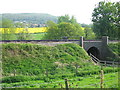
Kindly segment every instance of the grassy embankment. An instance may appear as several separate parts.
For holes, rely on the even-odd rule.
[[[90,81],[92,83],[97,80],[99,82],[100,76],[99,78],[100,72],[100,66],[97,66],[92,63],[89,56],[87,54],[79,45],[73,44],[66,44],[54,46],[55,47],[37,45],[33,44],[15,44],[9,43],[11,44],[3,44],[2,49],[2,58],[3,80],[2,78],[3,86],[5,87],[9,87],[22,85],[26,85],[27,84],[29,88],[36,87],[36,86],[32,85],[28,85],[30,84],[43,83],[48,83],[46,85],[42,84],[37,86],[38,87],[43,88],[53,88],[58,87],[56,84],[58,85],[59,82],[58,83],[49,85],[48,82],[52,82],[60,81],[66,79],[64,78],[73,79],[77,78],[77,81],[72,81],[76,83],[79,81],[83,80],[81,83],[85,85],[88,85]],[[115,72],[117,71],[117,68],[106,67],[104,69],[104,74]],[[117,75],[116,77],[114,74],[112,79],[114,87],[117,87],[117,81],[116,83]],[[86,82],[86,77],[88,77],[88,83],[84,83],[82,82]],[[95,75],[98,75],[98,78],[94,78]],[[92,78],[96,80],[91,81],[90,78]],[[109,86],[106,87],[113,87],[108,84],[107,85]],[[108,74],[109,79],[111,77],[112,77]],[[96,86],[93,87],[99,87],[99,84]]]

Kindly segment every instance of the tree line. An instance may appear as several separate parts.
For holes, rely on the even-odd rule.
[[[58,17],[58,21],[59,22],[55,23],[52,21],[48,21],[47,23],[48,27],[48,31],[45,36],[44,38],[47,39],[79,39],[81,35],[82,36],[83,36],[87,39],[95,39],[95,34],[91,28],[87,25],[83,28],[77,21],[74,16],[70,17],[69,15],[64,15],[66,16],[62,16]]]

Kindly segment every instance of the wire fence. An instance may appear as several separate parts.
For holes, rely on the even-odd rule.
[[[43,85],[47,84],[51,84],[58,83],[56,84],[62,88],[72,88],[70,87],[79,88],[87,88],[91,86],[94,86],[95,89],[97,87],[100,86],[100,82],[96,83],[93,84],[93,81],[92,84],[84,85],[81,85],[81,86],[77,84],[75,84],[72,82],[71,84],[70,81],[75,81],[73,82],[78,81],[76,78],[76,80],[74,79],[64,79],[66,80],[52,82],[40,83],[32,84],[26,85],[28,84],[24,85],[20,85],[11,87],[3,87],[1,83],[0,86],[3,88],[18,88],[26,86],[33,86],[40,85],[45,84]],[[108,81],[104,81],[104,83],[109,82],[114,80],[106,80]],[[62,83],[61,85],[61,82],[64,82],[64,84]],[[66,83],[66,81],[67,81],[67,82]],[[67,84],[67,85],[66,86],[66,84]],[[67,86],[69,87],[66,87]],[[99,87],[99,88],[100,88],[101,87]]]

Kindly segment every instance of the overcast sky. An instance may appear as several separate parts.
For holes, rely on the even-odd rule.
[[[75,16],[75,17],[79,23],[81,23],[90,24],[91,22],[92,14],[94,7],[95,9],[95,4],[96,4],[100,1],[108,1],[115,2],[120,0],[1,0],[0,3],[1,1],[0,8],[0,13],[47,13],[52,15],[59,16],[67,14],[71,16]]]

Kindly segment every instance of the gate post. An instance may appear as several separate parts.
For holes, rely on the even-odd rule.
[[[80,39],[80,45],[83,49],[83,36],[81,36]]]

